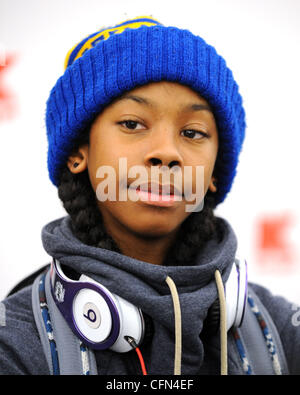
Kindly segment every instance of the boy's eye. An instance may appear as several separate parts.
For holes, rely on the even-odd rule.
[[[204,138],[204,137],[208,137],[206,133],[204,132],[191,129],[186,129],[181,132],[181,134],[190,139],[198,140]],[[127,129],[132,130],[139,130],[143,129],[143,125],[140,122],[132,120],[125,120],[118,123],[123,126]]]
[[[142,125],[138,122],[133,120],[126,120],[118,123],[123,126],[124,126],[128,129],[134,130],[141,129],[142,129]],[[140,126],[138,129],[137,126],[140,125]]]
[[[180,133],[184,134],[184,136],[189,138],[192,139],[202,139],[203,137],[207,137],[207,134],[203,132],[189,129],[188,130],[184,130]]]

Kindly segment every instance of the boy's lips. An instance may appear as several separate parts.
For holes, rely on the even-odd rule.
[[[148,182],[148,183],[143,184],[139,185],[136,189],[138,191],[146,192],[158,195],[173,195],[182,197],[182,192],[172,184],[166,184],[162,185],[162,184]]]
[[[149,183],[142,184],[131,189],[135,190],[141,201],[145,202],[144,203],[157,206],[168,207],[175,205],[177,201],[182,200],[183,195],[181,191],[172,184],[162,184],[147,182]]]

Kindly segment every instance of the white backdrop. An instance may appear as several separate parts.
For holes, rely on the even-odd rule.
[[[17,112],[13,118],[5,120],[0,118],[0,134],[1,148],[0,163],[1,179],[0,210],[0,299],[23,277],[50,260],[43,249],[40,235],[42,227],[48,222],[65,215],[55,188],[49,181],[46,163],[47,143],[44,123],[45,105],[50,90],[59,76],[63,73],[63,63],[67,51],[85,36],[104,26],[109,26],[135,16],[151,15],[164,24],[186,28],[201,36],[223,56],[234,73],[244,99],[247,116],[247,134],[236,179],[232,191],[216,212],[231,222],[238,236],[240,253],[248,259],[249,278],[296,302],[300,302],[300,253],[299,249],[300,221],[298,170],[300,166],[299,144],[300,140],[299,103],[300,79],[300,0],[187,0],[183,1],[165,0],[140,1],[120,0],[0,0],[0,60],[12,53],[17,55],[14,65],[6,69],[5,82],[14,92],[17,99]],[[285,231],[292,257],[287,264],[278,261],[278,255],[261,264],[255,252],[258,224],[261,218],[279,219],[281,215],[292,218],[292,223]]]

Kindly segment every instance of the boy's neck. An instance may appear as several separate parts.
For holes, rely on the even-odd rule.
[[[123,254],[132,258],[153,264],[159,265],[163,264],[169,249],[172,244],[169,239],[137,239],[130,242],[128,239],[127,241],[123,240],[117,241],[119,247]]]
[[[164,237],[160,237],[155,238],[145,237],[134,234],[128,234],[128,233],[116,228],[112,229],[106,226],[107,231],[117,244],[122,253],[123,254],[132,258],[153,264],[159,265],[163,264],[169,250],[175,241],[177,235],[177,231]]]

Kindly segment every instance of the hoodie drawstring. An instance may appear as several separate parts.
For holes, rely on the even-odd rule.
[[[220,305],[220,332],[221,354],[221,375],[228,375],[227,358],[227,322],[226,303],[224,287],[220,273],[217,269],[215,272],[215,279],[217,287],[218,294]]]
[[[170,289],[171,294],[174,308],[175,324],[175,348],[174,371],[174,375],[181,375],[181,367],[182,345],[182,327],[181,312],[179,298],[176,286],[173,280],[167,275],[166,281]]]
[[[165,280],[170,289],[172,299],[173,303],[175,320],[175,347],[174,370],[174,375],[181,375],[182,342],[182,327],[181,312],[179,298],[176,286],[173,280],[167,275],[166,280]],[[215,272],[215,280],[217,288],[220,305],[220,332],[221,354],[221,375],[228,375],[227,358],[227,323],[226,304],[224,287],[220,273],[217,269]]]

